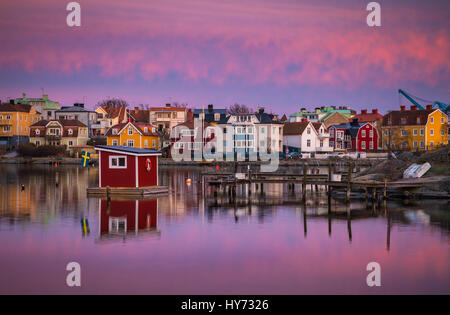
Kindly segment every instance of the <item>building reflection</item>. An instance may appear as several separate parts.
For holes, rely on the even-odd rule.
[[[144,236],[160,236],[160,232],[158,229],[158,199],[144,199],[140,200],[124,199],[103,199],[99,201],[99,240],[118,239],[126,239],[131,237]]]

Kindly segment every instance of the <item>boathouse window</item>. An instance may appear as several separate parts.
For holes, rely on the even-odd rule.
[[[109,231],[110,233],[119,234],[126,234],[127,232],[127,221],[126,217],[110,217],[109,220]]]
[[[126,156],[110,156],[109,159],[109,168],[115,169],[120,168],[127,168],[126,161],[127,161]]]

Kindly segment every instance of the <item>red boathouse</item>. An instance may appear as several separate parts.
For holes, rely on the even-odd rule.
[[[158,186],[158,157],[162,154],[155,150],[121,146],[114,146],[100,145],[95,147],[98,154],[99,175],[98,182],[98,188],[88,188],[88,194],[110,194],[135,195],[142,195],[160,193],[168,193],[168,187]]]

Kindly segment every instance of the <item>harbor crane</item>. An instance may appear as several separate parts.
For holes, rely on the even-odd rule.
[[[450,111],[450,105],[442,102],[436,101],[434,101],[434,102],[419,98],[419,97],[411,95],[412,94],[408,93],[401,89],[399,89],[398,92],[401,96],[402,95],[412,103],[413,105],[417,106],[417,108],[422,110],[426,109],[415,100],[419,100],[423,102],[432,103],[433,107],[433,108],[437,108],[441,110],[442,112],[447,113]]]

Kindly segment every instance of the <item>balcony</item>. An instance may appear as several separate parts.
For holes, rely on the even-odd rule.
[[[1,119],[0,122],[0,126],[12,126],[12,124],[11,120],[3,119]]]
[[[58,135],[56,134],[49,134],[45,135],[46,140],[51,141],[61,140],[61,136],[62,137],[59,133]]]

